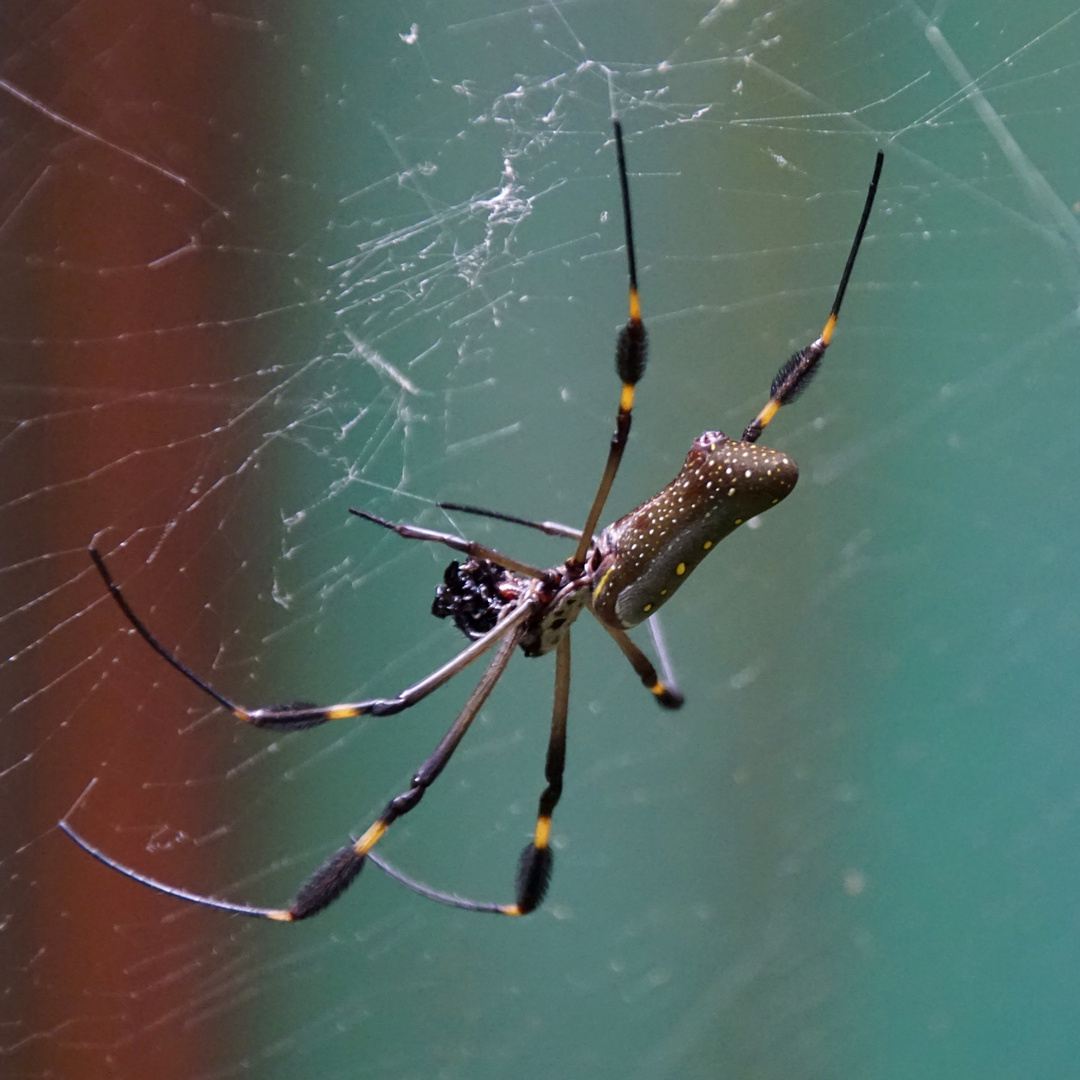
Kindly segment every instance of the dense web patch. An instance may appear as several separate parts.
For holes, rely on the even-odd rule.
[[[939,957],[964,986],[999,986],[995,946],[967,927],[1058,926],[1056,857],[1076,849],[1075,740],[1048,724],[1076,698],[1068,505],[1077,466],[1071,389],[1078,313],[1080,14],[1067,4],[602,4],[306,5],[288,14],[260,1],[223,8],[169,3],[136,10],[98,0],[82,5],[16,5],[7,13],[0,93],[2,608],[0,747],[0,1074],[16,1076],[291,1076],[527,1076],[541,1058],[556,1076],[842,1075],[907,1043],[903,1021],[871,1038],[860,1001],[895,1016],[895,956]],[[618,391],[610,349],[625,310],[624,256],[610,127],[612,109],[625,121],[652,360],[608,521],[669,480],[701,430],[739,431],[783,358],[820,330],[878,147],[888,154],[879,202],[823,375],[768,433],[801,463],[800,490],[669,607],[667,627],[689,705],[678,722],[657,715],[603,635],[578,634],[558,882],[547,915],[524,932],[434,908],[370,874],[312,930],[248,925],[159,898],[88,860],[54,827],[68,812],[92,841],[150,876],[240,901],[281,902],[304,872],[370,820],[432,748],[469,688],[441,690],[411,716],[286,737],[244,730],[201,698],[127,630],[85,554],[95,538],[134,606],[184,662],[245,706],[393,694],[460,648],[457,631],[427,614],[449,557],[349,518],[348,507],[474,536],[544,566],[564,560],[573,545],[437,509],[447,498],[580,527],[603,460]],[[421,878],[473,895],[504,895],[542,783],[552,671],[544,661],[514,664],[443,781],[386,852]],[[986,890],[944,950],[920,936],[922,897],[893,886],[899,908],[850,914],[870,882],[942,880],[919,861],[924,837]],[[945,1001],[909,1021],[960,1055],[969,1032]],[[1011,988],[1061,985],[1050,948]],[[978,728],[987,774],[955,782]],[[983,793],[1010,791],[1010,818]],[[929,966],[910,980],[952,986]]]

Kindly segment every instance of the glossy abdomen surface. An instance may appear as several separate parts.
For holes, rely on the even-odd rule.
[[[598,618],[610,625],[627,629],[646,619],[670,597],[711,549],[739,525],[777,504],[791,492],[798,478],[797,465],[784,453],[748,442],[730,439],[717,430],[702,434],[694,443],[679,474],[665,489],[604,530],[598,541],[603,560],[593,592],[593,609]]]

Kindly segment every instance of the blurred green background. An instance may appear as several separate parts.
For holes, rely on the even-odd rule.
[[[380,1078],[742,1078],[1073,1077],[1080,1043],[1080,791],[1076,376],[1080,175],[1080,17],[1068,4],[667,3],[268,5],[163,13],[198,24],[215,93],[198,103],[114,74],[130,33],[169,53],[170,21],[89,9],[57,32],[88,59],[29,106],[9,95],[5,269],[14,288],[46,270],[56,295],[89,279],[101,293],[66,324],[42,306],[8,304],[8,529],[29,504],[67,529],[32,551],[5,553],[10,700],[0,786],[21,810],[5,813],[7,940],[0,1046],[20,1075]],[[277,738],[233,725],[122,632],[81,552],[97,529],[133,604],[216,688],[249,704],[392,694],[440,664],[463,642],[426,612],[448,556],[349,518],[348,506],[471,535],[545,566],[567,557],[561,542],[436,510],[444,498],[580,525],[600,472],[618,397],[611,350],[625,311],[625,272],[610,113],[624,117],[651,366],[640,388],[631,443],[605,518],[624,513],[669,480],[701,430],[742,431],[784,357],[816,336],[827,314],[879,146],[887,157],[878,200],[824,371],[763,438],[800,462],[801,484],[783,506],[725,542],[663,614],[687,707],[660,712],[605,635],[585,620],[576,628],[567,783],[555,822],[556,871],[546,907],[527,920],[498,920],[427,904],[371,871],[316,920],[290,928],[189,909],[93,866],[50,826],[98,779],[72,818],[82,833],[143,872],[180,886],[254,903],[284,903],[309,870],[404,788],[468,694],[472,673],[404,715]],[[516,659],[441,781],[379,848],[390,860],[438,888],[506,900],[542,785],[553,663]],[[64,224],[20,226],[55,172],[107,192],[100,213],[173,231],[94,265],[69,259]],[[130,443],[87,460],[29,461],[20,433],[59,439],[71,420],[128,432]],[[186,261],[206,274],[205,290],[183,307],[167,276]],[[80,351],[96,340],[119,365],[106,390]],[[111,890],[108,902],[48,884],[76,872]],[[158,306],[119,306],[112,291],[129,278]],[[24,20],[6,77],[43,38]],[[47,620],[21,622],[37,599],[58,592],[62,608]],[[91,504],[76,524],[54,499],[73,487]],[[69,958],[89,939],[103,954],[80,967]],[[91,179],[72,158],[90,144],[98,156]]]

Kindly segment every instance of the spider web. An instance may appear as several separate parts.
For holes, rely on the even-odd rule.
[[[1077,645],[1075,363],[1078,279],[1080,16],[1068,3],[556,3],[128,5],[7,4],[0,86],[0,198],[3,695],[0,732],[0,1071],[4,1076],[351,1077],[984,1076],[1071,1076],[1076,1047]],[[528,920],[492,920],[425,903],[369,869],[341,902],[314,921],[287,928],[190,908],[107,872],[56,830],[62,817],[120,861],[165,882],[238,901],[285,904],[308,872],[402,789],[468,695],[472,672],[406,714],[283,737],[238,726],[131,635],[86,557],[95,539],[132,603],[169,647],[224,694],[251,706],[304,698],[327,703],[398,692],[463,647],[459,634],[426,616],[448,555],[349,518],[349,506],[478,538],[543,566],[568,556],[563,542],[437,509],[442,498],[580,526],[598,478],[618,396],[610,355],[625,308],[625,262],[610,123],[613,108],[624,118],[652,365],[641,387],[628,454],[604,519],[623,513],[671,478],[698,432],[742,430],[783,358],[821,330],[879,145],[887,154],[882,187],[824,374],[762,440],[791,450],[804,478],[789,503],[729,540],[664,613],[688,707],[661,715],[604,634],[576,626],[567,787],[555,821],[556,872],[548,904]],[[441,781],[379,849],[425,882],[483,899],[506,899],[541,788],[553,666],[516,659]]]

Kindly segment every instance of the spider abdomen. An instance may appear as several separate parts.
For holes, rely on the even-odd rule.
[[[598,541],[602,561],[592,596],[594,614],[609,625],[628,629],[643,621],[667,601],[711,549],[738,526],[780,502],[793,490],[799,473],[796,465],[786,454],[752,443],[727,438],[721,431],[709,431],[696,439],[680,472],[667,487],[626,516],[606,528]]]

